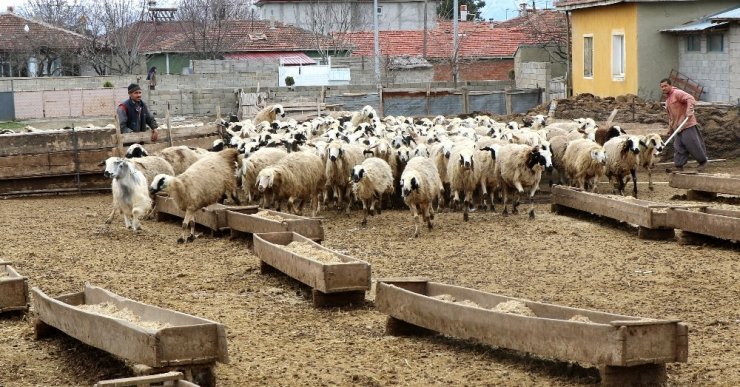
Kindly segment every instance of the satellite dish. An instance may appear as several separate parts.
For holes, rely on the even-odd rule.
[[[28,25],[26,24],[24,27],[24,32],[28,33],[29,31],[30,30]]]

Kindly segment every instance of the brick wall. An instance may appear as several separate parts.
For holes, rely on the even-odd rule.
[[[461,63],[459,66],[459,81],[484,80],[509,80],[509,71],[514,68],[514,63],[513,59],[492,59],[490,60],[480,60],[469,63]],[[450,63],[438,63],[434,65],[434,81],[452,81],[452,71]]]

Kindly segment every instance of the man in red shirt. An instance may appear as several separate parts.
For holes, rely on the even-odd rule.
[[[667,172],[678,171],[682,171],[685,164],[687,163],[689,153],[699,164],[696,171],[703,172],[708,164],[708,159],[706,155],[706,149],[703,138],[697,127],[697,122],[694,112],[694,106],[696,102],[693,96],[680,89],[673,87],[670,79],[662,79],[659,86],[666,97],[666,109],[668,114],[669,124],[669,131],[667,135],[670,136],[685,118],[689,117],[682,130],[675,135],[674,146],[674,170],[668,169]]]

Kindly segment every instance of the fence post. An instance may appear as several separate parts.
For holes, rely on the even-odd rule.
[[[467,86],[463,86],[462,89],[462,99],[463,113],[468,114],[470,113],[469,108],[469,90]]]
[[[173,145],[173,141],[171,129],[170,116],[170,106],[169,101],[167,105],[166,116],[166,121],[168,136],[169,142],[169,146],[172,147]],[[220,111],[219,114],[220,116]]]
[[[427,84],[426,94],[425,103],[425,111],[427,116],[431,115],[430,114],[430,100],[431,88],[431,84]]]
[[[383,89],[382,85],[379,85],[378,88],[379,106],[379,110],[378,115],[379,113],[380,117],[384,117],[385,116],[384,111],[383,91]]]
[[[507,115],[511,115],[512,113],[512,95],[510,94],[510,90],[506,90],[505,93],[505,97],[506,113]]]

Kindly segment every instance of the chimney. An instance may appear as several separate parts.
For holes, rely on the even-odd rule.
[[[467,17],[468,13],[467,9],[467,5],[463,4],[459,6],[460,8],[460,21],[467,21]]]
[[[274,11],[271,11],[270,22],[270,29],[275,29],[275,24]]]
[[[520,17],[528,15],[527,14],[527,0],[520,0],[519,3],[519,15]]]
[[[13,14],[14,12],[14,6],[10,5],[8,6],[7,7],[7,13]]]

